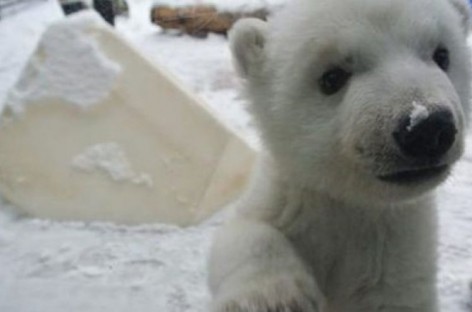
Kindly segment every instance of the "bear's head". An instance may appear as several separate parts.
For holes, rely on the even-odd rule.
[[[463,152],[470,83],[470,60],[466,42],[469,26],[469,8],[466,0],[299,0],[285,8],[268,23],[253,19],[239,21],[230,33],[231,46],[236,65],[245,82],[246,90],[251,102],[250,107],[266,148],[272,156],[281,175],[305,188],[312,188],[338,198],[357,203],[390,203],[417,198],[435,187],[448,176],[452,166]]]

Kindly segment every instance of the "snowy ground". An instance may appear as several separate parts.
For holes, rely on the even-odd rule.
[[[137,227],[128,227],[106,224],[68,223],[22,218],[11,213],[6,204],[0,204],[0,267],[0,312],[51,312],[62,311],[75,312],[114,311],[205,312],[208,296],[205,285],[205,264],[212,233],[224,217],[220,215],[197,227],[182,229],[164,225],[149,225]],[[131,7],[130,20],[118,20],[117,29],[152,60],[166,66],[208,102],[217,115],[253,143],[258,144],[249,120],[242,107],[243,100],[238,97],[238,82],[232,69],[226,40],[218,35],[202,40],[181,36],[164,35],[155,27],[148,23],[150,0],[129,0]],[[452,312],[472,312],[470,285],[472,278],[472,167],[472,134],[469,134],[469,149],[453,176],[439,192],[439,200],[441,227],[440,240],[440,281],[439,286],[443,311]],[[0,104],[47,24],[63,17],[54,0],[48,0],[0,21]],[[259,5],[265,1],[249,0],[221,1],[221,6],[238,3]],[[266,0],[272,4],[280,4],[281,0]]]

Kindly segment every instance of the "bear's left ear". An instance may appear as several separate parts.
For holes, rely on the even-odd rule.
[[[233,26],[229,33],[230,46],[237,69],[242,78],[248,78],[254,74],[260,72],[266,58],[266,53],[265,48],[267,32],[267,23],[261,20],[253,18],[247,18],[239,21]]]
[[[458,12],[460,14],[461,22],[462,27],[465,33],[468,34],[470,30],[471,26],[470,22],[471,18],[471,10],[470,5],[471,5],[468,0],[449,0],[450,2]]]

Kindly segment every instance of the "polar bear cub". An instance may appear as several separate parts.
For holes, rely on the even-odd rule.
[[[448,176],[452,166],[462,154],[469,98],[470,68],[466,39],[469,26],[469,8],[466,0],[299,0],[291,3],[269,23],[250,19],[239,22],[230,35],[232,50],[237,67],[246,84],[246,90],[251,102],[250,108],[261,134],[265,151],[257,174],[235,217],[217,234],[211,255],[209,284],[213,295],[211,310],[217,312],[437,312],[435,281],[435,209],[431,191]]]

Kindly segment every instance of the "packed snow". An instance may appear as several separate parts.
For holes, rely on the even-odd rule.
[[[209,298],[206,286],[206,260],[213,233],[231,211],[231,207],[198,226],[186,228],[155,224],[132,227],[99,223],[63,222],[31,219],[14,213],[7,203],[0,202],[0,312],[76,312],[113,311],[206,312]],[[233,70],[226,39],[220,36],[212,35],[203,40],[189,37],[164,34],[149,22],[150,0],[130,0],[130,18],[117,20],[117,30],[151,60],[167,68],[205,100],[213,112],[233,129],[257,146],[259,140],[243,107],[244,101],[239,95],[239,82]],[[468,134],[469,147],[463,159],[456,168],[453,176],[439,191],[438,198],[440,221],[439,276],[439,289],[442,311],[453,312],[470,312],[472,308],[472,192],[472,134]],[[63,18],[55,0],[46,0],[0,21],[0,103],[4,102],[8,90],[14,84],[36,45],[41,34],[49,24]],[[212,0],[223,7],[230,5],[281,5],[282,0],[231,0],[223,1]],[[98,165],[100,157],[92,147],[81,155]],[[182,2],[169,0],[165,3]]]
[[[106,142],[89,146],[80,154],[74,157],[71,164],[73,168],[89,173],[98,172],[104,173],[114,181],[125,182],[129,182],[138,185],[143,185],[149,187],[153,187],[153,178],[147,173],[136,173],[129,161],[129,160],[123,148],[117,142]]]
[[[100,101],[108,95],[121,69],[119,65],[105,56],[101,51],[96,40],[89,36],[84,35],[92,23],[103,23],[93,14],[76,14],[68,18],[66,23],[57,23],[48,28],[37,48],[40,52],[31,58],[14,91],[9,93],[6,103],[14,112],[22,111],[24,103],[40,98],[53,97],[63,98],[69,103],[86,108]]]

